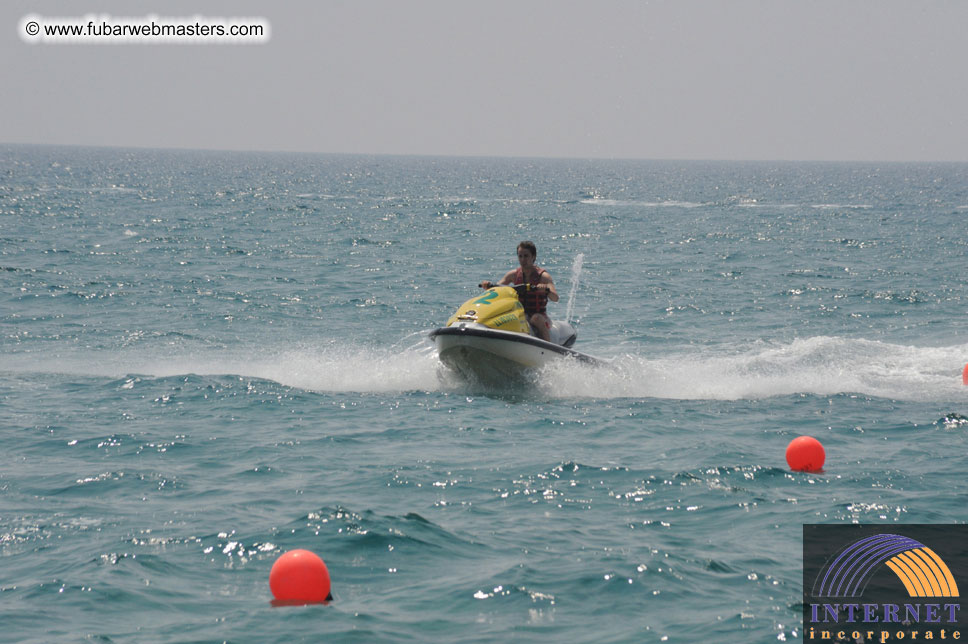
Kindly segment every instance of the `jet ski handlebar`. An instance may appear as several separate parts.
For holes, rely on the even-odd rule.
[[[529,292],[533,287],[529,284],[525,283],[523,284],[517,284],[507,285],[514,289],[519,295],[523,293]],[[500,285],[487,281],[483,281],[477,285],[481,288],[492,288]],[[485,283],[490,285],[485,287]],[[534,287],[536,289],[538,288]]]

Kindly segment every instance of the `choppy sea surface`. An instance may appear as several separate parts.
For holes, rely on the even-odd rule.
[[[733,163],[379,157],[1,146],[0,171],[0,640],[16,642],[481,642],[770,642],[801,639],[801,526],[805,523],[961,523],[967,520],[965,463],[968,399],[961,372],[968,358],[968,165]],[[426,335],[487,280],[513,268],[515,245],[533,239],[563,298],[549,310],[580,329],[576,349],[611,361],[601,369],[566,361],[535,375],[533,386],[508,390],[461,382],[442,368]],[[323,556],[332,574],[334,600],[326,605],[272,607],[267,577],[279,554],[297,547]],[[828,452],[823,473],[791,473],[783,457],[788,442],[801,433],[818,437]]]

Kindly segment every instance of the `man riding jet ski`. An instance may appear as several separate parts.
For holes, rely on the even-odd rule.
[[[551,321],[547,314],[546,309],[548,300],[555,302],[559,301],[559,296],[549,272],[535,265],[537,251],[534,242],[524,241],[517,246],[517,255],[520,266],[508,272],[497,285],[526,284],[530,287],[523,295],[521,302],[530,325],[538,337],[546,341],[550,340]],[[488,290],[494,284],[486,280],[479,285]]]
[[[549,274],[535,265],[536,249],[532,242],[522,242],[518,247],[520,268],[508,272],[497,286],[486,280],[479,285],[487,291],[466,301],[444,326],[430,333],[442,362],[465,377],[480,380],[518,380],[527,371],[541,367],[556,359],[569,356],[585,362],[602,363],[597,359],[570,348],[576,339],[576,331],[568,322],[550,320],[546,312],[547,300],[558,301],[559,297]]]

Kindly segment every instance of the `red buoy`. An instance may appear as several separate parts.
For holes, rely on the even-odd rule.
[[[321,557],[307,550],[297,549],[285,553],[278,558],[271,568],[269,579],[270,589],[276,601],[287,603],[310,603],[323,602],[330,598],[331,579],[327,568]]]
[[[964,385],[968,385],[968,365],[967,363],[963,371],[963,383]]]
[[[825,451],[821,443],[815,438],[808,436],[799,436],[791,441],[786,450],[786,459],[791,469],[797,471],[817,472],[821,470],[825,461]]]

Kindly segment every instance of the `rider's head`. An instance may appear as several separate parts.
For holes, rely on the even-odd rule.
[[[536,260],[537,251],[535,244],[531,241],[522,241],[517,248],[517,254],[520,262],[524,253],[526,252],[532,263]]]

